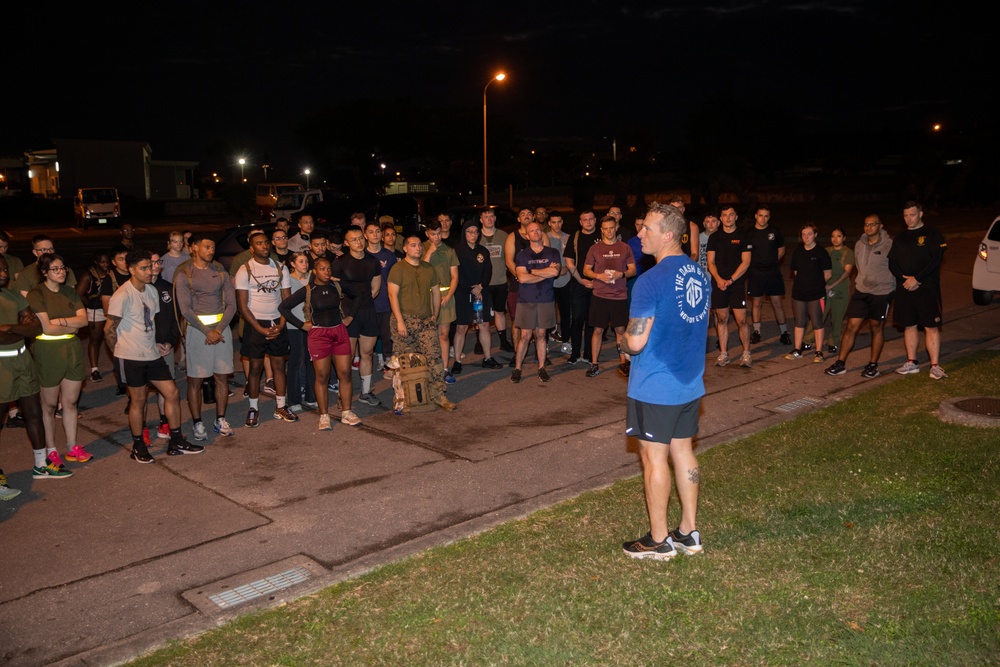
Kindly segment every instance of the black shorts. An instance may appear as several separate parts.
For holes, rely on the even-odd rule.
[[[130,387],[144,387],[154,381],[174,381],[171,371],[163,357],[158,357],[157,359],[148,361],[140,360],[118,359],[120,374],[126,385]]]
[[[361,336],[368,337],[378,337],[380,334],[380,327],[378,318],[373,307],[366,307],[360,309],[347,327],[348,335],[351,338],[357,338]]]
[[[893,300],[893,292],[886,295],[876,295],[855,291],[848,303],[846,313],[846,319],[858,319],[882,322],[886,319]]]
[[[454,299],[456,310],[456,317],[455,324],[460,325],[472,325],[474,317],[473,306],[472,307],[473,299],[471,291],[463,291],[460,287],[456,292]],[[487,323],[491,322],[493,317],[491,294],[489,289],[482,290],[483,304],[483,321]]]
[[[784,277],[779,269],[771,271],[755,271],[751,269],[748,278],[748,293],[750,297],[761,297],[766,296],[771,297],[780,296],[784,296],[786,293]]]
[[[940,284],[924,284],[914,292],[898,287],[894,298],[894,325],[899,329],[915,326],[935,328],[940,327],[942,322]]]
[[[628,397],[627,402],[626,434],[644,441],[668,444],[675,439],[693,438],[698,432],[698,425],[700,398],[682,405],[663,405],[647,403]]]
[[[508,291],[506,283],[490,286],[484,291],[489,293],[489,297],[493,306],[494,312],[498,312],[501,313],[506,312],[506,307]]]
[[[746,309],[746,300],[747,296],[746,285],[746,280],[742,278],[735,282],[725,291],[721,290],[713,283],[711,295],[711,307],[714,309]]]
[[[588,326],[604,329],[609,327],[614,328],[625,327],[628,323],[628,299],[615,300],[594,296],[591,300],[588,316]]]
[[[269,340],[249,324],[245,324],[240,349],[241,356],[251,359],[262,359],[266,356],[277,357],[288,357],[290,347],[287,328],[282,328],[279,334],[275,339]],[[272,320],[258,320],[259,324],[267,329],[271,326]]]

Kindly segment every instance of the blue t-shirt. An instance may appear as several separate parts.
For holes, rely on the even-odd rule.
[[[628,386],[628,397],[647,403],[662,405],[683,405],[704,395],[705,344],[709,317],[711,284],[709,276],[686,255],[668,256],[642,274],[633,287],[629,318],[655,317],[647,343],[641,353],[632,357]]]
[[[525,267],[529,269],[540,269],[548,267],[552,264],[561,265],[561,258],[559,252],[548,246],[543,247],[542,251],[535,254],[529,246],[518,252],[515,258],[515,266]],[[555,296],[553,284],[555,279],[551,278],[535,283],[520,284],[518,288],[518,302],[529,303],[543,303],[554,302]]]
[[[379,261],[381,269],[381,287],[379,293],[374,299],[375,309],[377,313],[386,313],[391,311],[389,300],[387,287],[389,270],[398,259],[393,251],[383,246],[377,253],[372,253]]]

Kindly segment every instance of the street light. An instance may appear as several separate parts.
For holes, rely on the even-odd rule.
[[[306,177],[306,189],[309,189],[309,177],[311,173],[311,169],[307,168],[303,172]]]
[[[495,81],[502,81],[507,77],[503,72],[497,74],[487,82],[484,88],[483,95],[483,203],[484,207],[488,205],[488,190],[487,165],[487,88]]]
[[[241,168],[241,182],[246,182],[246,180],[244,174],[244,167],[246,163],[246,159],[242,157],[238,159],[238,162]]]

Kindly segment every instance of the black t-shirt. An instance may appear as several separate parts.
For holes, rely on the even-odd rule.
[[[155,331],[155,339],[157,343],[168,343],[176,345],[180,335],[173,299],[173,286],[171,282],[167,281],[160,276],[151,284],[157,291],[161,307],[154,317]]]
[[[590,249],[593,246],[601,240],[600,229],[596,229],[593,233],[587,234],[580,230],[571,234],[563,252],[563,257],[576,261],[576,269],[581,278],[583,275],[583,267]],[[572,278],[569,284],[573,285],[576,281]]]
[[[832,270],[832,263],[829,253],[817,243],[810,251],[800,244],[794,251],[791,258],[790,267],[793,274],[792,298],[797,301],[812,301],[824,298],[826,291],[826,280],[823,271]]]
[[[474,247],[470,248],[468,243],[462,243],[456,250],[456,254],[459,260],[459,270],[458,291],[469,292],[472,286],[478,284],[484,287],[488,287],[492,276],[492,264],[489,251],[483,246],[477,243]]]
[[[785,245],[785,238],[779,229],[772,225],[759,230],[756,226],[747,233],[748,242],[752,245],[750,270],[757,272],[767,272],[779,270],[779,250]]]
[[[284,318],[293,325],[301,329],[304,323],[292,312],[296,307],[304,304],[308,292],[310,303],[310,320],[315,327],[334,327],[341,324],[341,296],[335,284],[331,281],[324,285],[318,285],[312,284],[301,288],[292,294],[279,305],[279,311]]]
[[[131,274],[127,272],[123,274],[119,272],[116,268],[111,267],[109,271],[104,277],[101,283],[100,295],[109,297],[113,295],[117,288],[130,280]]]
[[[752,251],[752,247],[744,231],[738,228],[728,234],[724,229],[720,228],[709,237],[706,250],[709,253],[714,252],[716,269],[721,279],[730,279],[742,262],[742,252]]]
[[[344,296],[343,310],[345,316],[354,317],[361,308],[368,306],[374,308],[374,302],[371,292],[371,282],[374,277],[381,277],[381,264],[377,258],[366,250],[362,259],[355,258],[350,252],[344,254],[331,264],[331,277],[340,280],[340,286]]]
[[[920,283],[937,284],[940,280],[940,266],[947,243],[939,230],[926,224],[914,230],[905,229],[894,238],[888,257],[890,271],[896,276],[898,287],[904,281],[903,276],[914,276]]]

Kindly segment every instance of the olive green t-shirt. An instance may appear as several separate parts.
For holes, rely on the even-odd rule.
[[[429,318],[433,315],[432,304],[432,289],[438,289],[439,285],[434,269],[428,262],[420,261],[419,266],[414,266],[404,259],[393,264],[388,276],[388,281],[399,286],[399,303],[401,313],[406,316]]]
[[[36,313],[46,313],[50,321],[59,318],[67,318],[75,316],[78,310],[84,310],[84,305],[75,290],[64,285],[60,285],[59,290],[54,292],[46,287],[44,283],[36,286],[26,294],[26,299],[31,310]]]

